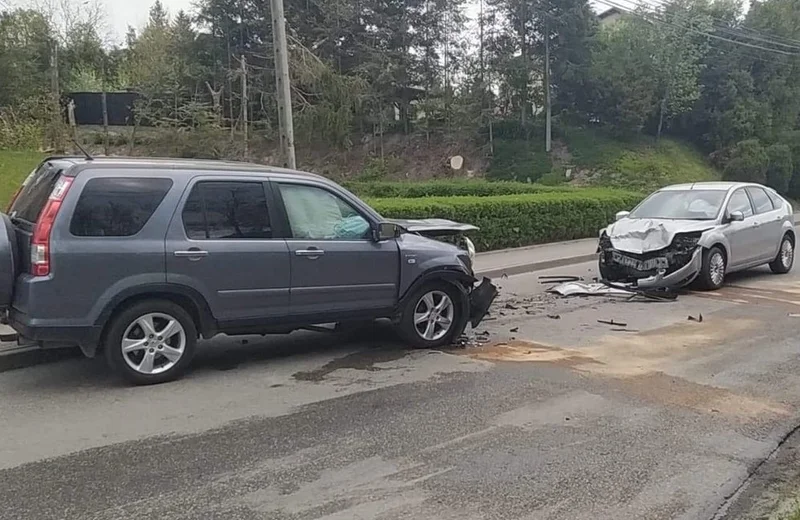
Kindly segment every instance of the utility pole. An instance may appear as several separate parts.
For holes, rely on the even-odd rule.
[[[284,11],[283,0],[270,0],[273,31],[273,41],[275,57],[275,67],[277,96],[281,149],[284,166],[296,170],[296,163],[291,95],[291,88],[289,72],[288,49]]]
[[[550,153],[552,145],[551,122],[551,100],[550,77],[550,43],[549,20],[549,13],[545,12],[545,32],[544,36],[545,40],[545,57],[544,72],[545,94],[546,125],[545,138],[545,149],[547,153]]]
[[[104,138],[104,155],[109,155],[109,126],[108,105],[107,100],[106,77],[106,73],[105,58],[103,58],[102,77],[102,110],[103,116]]]
[[[242,102],[241,106],[243,126],[244,152],[245,159],[249,156],[249,137],[248,114],[248,75],[246,58],[243,54],[241,57],[241,70],[242,92]]]

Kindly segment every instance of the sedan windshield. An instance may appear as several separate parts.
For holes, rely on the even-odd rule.
[[[632,218],[674,219],[679,220],[714,220],[718,215],[725,196],[726,192],[721,190],[667,190],[654,193],[649,197],[628,216]]]

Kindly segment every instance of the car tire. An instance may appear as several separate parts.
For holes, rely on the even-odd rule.
[[[185,372],[194,355],[198,338],[196,326],[189,313],[181,306],[167,300],[148,300],[130,306],[115,316],[109,326],[104,343],[105,357],[112,370],[127,381],[136,385],[150,385],[163,383],[180,378]]]
[[[721,288],[724,283],[725,275],[727,267],[727,259],[724,251],[718,245],[703,251],[702,264],[701,270],[698,277],[699,284],[702,289],[712,291]]]
[[[398,326],[398,333],[404,341],[415,348],[439,348],[451,344],[464,330],[466,323],[466,316],[464,316],[464,292],[446,282],[435,282],[426,284],[412,294],[403,307]]]
[[[783,236],[777,257],[768,265],[774,274],[785,274],[790,272],[793,268],[794,256],[794,240],[788,233]]]

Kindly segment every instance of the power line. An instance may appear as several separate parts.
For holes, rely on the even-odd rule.
[[[598,2],[608,6],[616,8],[628,13],[649,21],[659,23],[674,28],[686,31],[717,40],[764,51],[790,56],[800,56],[800,53],[790,52],[766,47],[746,42],[734,40],[718,35],[699,30],[689,26],[683,27],[664,20],[654,15],[648,16],[609,0],[598,0]]]
[[[800,41],[785,38],[744,26],[730,27],[725,27],[729,23],[725,20],[703,13],[711,20],[719,23],[723,25],[714,25],[713,29],[733,35],[768,44],[775,45],[798,51],[800,51]],[[664,8],[670,7],[669,3],[662,0],[651,0],[646,4],[640,0],[638,6],[644,7],[646,5]],[[632,0],[616,0],[634,4],[636,3]],[[783,40],[790,43],[785,43],[776,40]],[[745,34],[746,32],[751,34]]]

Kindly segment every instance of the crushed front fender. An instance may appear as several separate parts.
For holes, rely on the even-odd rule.
[[[489,278],[483,278],[482,282],[470,292],[469,299],[469,305],[470,313],[469,320],[472,327],[475,328],[481,323],[488,312],[491,306],[498,294],[498,288],[493,284]]]

